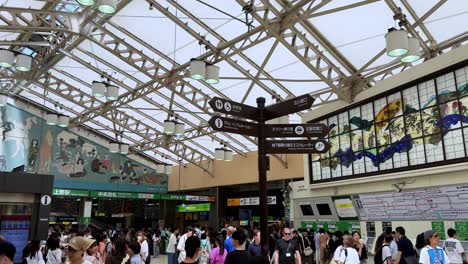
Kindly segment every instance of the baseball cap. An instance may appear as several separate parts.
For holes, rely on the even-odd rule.
[[[432,230],[428,230],[424,232],[424,239],[426,240],[431,238],[436,232]]]
[[[78,236],[79,237],[73,237],[69,242],[67,245],[67,246],[71,247],[76,250],[87,250],[96,240],[86,238]]]

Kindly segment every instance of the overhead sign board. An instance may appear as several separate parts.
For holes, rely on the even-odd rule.
[[[292,99],[281,102],[264,108],[265,114],[266,119],[268,120],[305,110],[310,109],[315,99],[309,94],[304,94],[306,95],[299,96]]]
[[[252,136],[258,136],[258,124],[229,118],[214,116],[209,120],[209,124],[214,130],[233,133]]]
[[[281,153],[324,153],[330,149],[330,145],[327,141],[321,140],[268,140],[265,142],[266,152],[272,154]]]
[[[265,137],[321,137],[327,135],[330,129],[324,124],[287,124],[269,125],[265,125]]]
[[[248,119],[254,120],[258,119],[258,112],[257,108],[247,105],[235,102],[218,97],[215,97],[209,101],[209,105],[217,112],[228,114]]]

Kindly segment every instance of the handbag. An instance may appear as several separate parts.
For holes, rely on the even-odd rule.
[[[303,239],[301,239],[303,246],[304,249],[303,252],[305,256],[311,256],[313,253],[313,251],[309,245],[306,249]],[[308,240],[308,241],[310,245],[310,241],[306,238],[304,238]]]

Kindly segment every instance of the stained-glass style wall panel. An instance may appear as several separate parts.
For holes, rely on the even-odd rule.
[[[325,123],[331,130],[325,138],[332,144],[330,150],[325,154],[314,154],[310,156],[311,165],[312,181],[335,180],[352,176],[374,175],[381,172],[390,172],[395,169],[418,168],[423,165],[431,166],[431,163],[440,165],[467,158],[468,139],[468,67],[463,67],[420,82],[394,91],[337,113],[332,114],[321,120],[312,121],[316,123]]]

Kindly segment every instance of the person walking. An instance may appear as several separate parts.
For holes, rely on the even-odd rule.
[[[225,264],[238,264],[249,263],[250,259],[250,256],[243,246],[243,245],[246,240],[246,236],[244,230],[240,229],[238,229],[232,234],[231,239],[232,246],[236,249],[235,250],[228,253],[227,258],[226,256]]]
[[[192,237],[193,235],[193,228],[190,226],[185,229],[185,233],[179,239],[179,241],[177,245],[177,251],[179,252],[178,263],[182,263],[186,256],[185,247],[185,243],[188,237]]]
[[[400,226],[396,228],[396,236],[398,239],[397,245],[398,247],[398,253],[395,262],[395,264],[400,264],[400,262],[404,264],[415,264],[419,263],[416,257],[416,252],[412,243],[405,235],[405,229]]]
[[[210,260],[211,246],[208,239],[207,238],[207,234],[203,232],[202,234],[201,232],[201,250],[198,264],[210,264]]]
[[[456,230],[452,228],[447,229],[447,233],[449,237],[444,243],[443,248],[445,251],[452,264],[462,264],[463,262],[462,253],[464,252],[464,248],[462,246],[460,242],[456,237]]]
[[[367,264],[367,258],[368,260],[367,252],[367,248],[365,244],[361,241],[361,237],[359,232],[355,231],[352,234],[353,242],[353,246],[358,252],[359,257],[361,264]]]
[[[343,245],[342,250],[341,250],[339,259],[338,264],[360,264],[360,260],[358,252],[353,246],[353,239],[351,236],[347,235],[343,235]]]
[[[84,254],[87,249],[94,243],[95,243],[95,240],[86,238],[81,236],[78,236],[71,238],[68,244],[67,245],[67,256],[70,262],[70,264],[93,264],[87,260],[83,259]]]
[[[42,253],[40,249],[41,248],[41,244],[39,240],[33,240],[30,244],[30,249],[29,253],[26,257],[26,260],[27,264],[44,264],[44,261]]]
[[[165,250],[167,254],[168,264],[177,264],[177,256],[176,251],[177,241],[177,237],[179,230],[178,228],[172,228],[170,231],[171,235],[170,233],[169,238],[166,250]]]
[[[152,238],[153,242],[153,254],[155,258],[158,258],[159,256],[159,248],[161,240],[161,235],[159,231],[159,230],[156,229],[153,234]]]
[[[296,240],[292,240],[292,236],[291,229],[286,226],[283,230],[283,238],[278,240],[275,247],[274,260],[274,264],[290,264],[301,263],[301,257],[299,251],[299,247]]]
[[[127,254],[127,250],[126,239],[117,237],[113,239],[111,252],[108,253],[105,264],[119,264],[126,263],[130,258],[131,257]]]
[[[424,238],[426,242],[426,247],[422,248],[420,253],[419,264],[447,264],[451,263],[451,261],[444,250],[441,247],[437,246],[439,242],[439,235],[435,231],[431,230],[427,230],[424,234]]]
[[[259,230],[255,230],[253,233],[253,241],[249,246],[248,251],[251,256],[261,256],[261,246],[260,241],[261,235]]]
[[[215,245],[216,247],[211,251],[210,256],[210,264],[224,264],[225,262],[226,257],[228,253],[226,249],[225,251],[224,244],[224,240],[221,234],[215,238]]]
[[[46,256],[47,262],[45,263],[50,264],[61,264],[62,262],[62,251],[59,246],[61,240],[57,237],[52,236],[50,237],[49,237],[46,243],[47,251]]]

